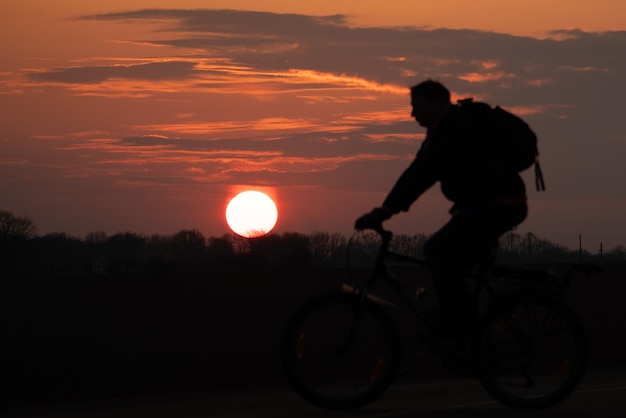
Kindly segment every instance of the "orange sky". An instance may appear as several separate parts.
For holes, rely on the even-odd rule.
[[[379,0],[342,0],[306,2],[286,0],[213,0],[209,2],[202,0],[96,0],[81,2],[70,0],[5,0],[0,8],[1,35],[3,40],[3,67],[26,57],[49,57],[73,59],[83,56],[94,56],[94,42],[102,41],[96,50],[100,53],[130,51],[130,47],[122,48],[118,45],[107,45],[103,42],[111,39],[112,28],[96,27],[89,22],[67,25],[66,18],[84,14],[147,8],[215,8],[268,11],[279,13],[297,13],[319,15],[346,14],[354,25],[377,26],[412,26],[436,28],[443,27],[460,29],[467,28],[530,36],[544,36],[551,30],[576,28],[588,31],[626,30],[626,3],[621,0],[599,0],[595,1],[573,0],[566,3],[560,0],[512,1],[490,0],[476,0],[469,2],[454,0],[440,0],[427,3],[408,0],[387,0],[383,9]],[[114,32],[123,31],[129,35],[142,32],[140,28],[131,28],[116,24]],[[78,29],[84,36],[75,37]]]
[[[523,35],[539,35],[554,29],[568,29],[577,28],[591,31],[624,29],[626,25],[623,18],[626,7],[623,1],[616,0],[588,1],[575,0],[567,2],[565,6],[563,1],[555,0],[502,1],[498,0],[476,0],[472,1],[444,0],[424,2],[401,0],[384,1],[385,7],[381,7],[382,2],[375,0],[365,0],[357,2],[349,0],[308,2],[295,2],[287,0],[259,2],[252,0],[219,0],[211,2],[211,7],[220,8],[230,8],[311,14],[324,14],[345,13],[350,15],[355,24],[378,26],[418,26],[479,29]]]
[[[579,28],[589,31],[620,30],[626,27],[623,17],[626,7],[622,0],[602,0],[592,1],[573,0],[566,3],[560,0],[529,0],[525,1],[475,0],[471,2],[461,2],[457,0],[441,0],[428,3],[403,0],[387,0],[383,9],[380,1],[374,0],[345,0],[296,2],[289,0],[213,0],[209,2],[202,0],[94,0],[87,2],[77,2],[73,0],[57,0],[53,2],[42,0],[5,0],[3,4],[3,25],[9,25],[9,31],[15,30],[19,23],[32,17],[34,22],[48,23],[48,18],[52,16],[65,17],[74,13],[92,13],[147,8],[201,8],[255,10],[282,13],[295,13],[321,15],[334,14],[347,14],[355,24],[378,26],[422,26],[490,30],[521,35],[539,35],[551,30]],[[37,43],[37,37],[33,36],[32,41]]]
[[[386,1],[382,11],[379,1],[296,2],[292,1],[45,1],[6,0],[0,7],[0,34],[3,56],[0,68],[0,140],[0,209],[34,217],[41,233],[63,231],[80,236],[95,230],[171,233],[183,228],[197,228],[207,235],[227,233],[223,213],[228,198],[247,186],[265,190],[279,201],[279,231],[311,232],[315,230],[349,233],[355,217],[379,203],[418,147],[424,131],[410,120],[406,87],[428,76],[443,80],[457,97],[472,96],[508,107],[526,116],[542,140],[542,159],[550,193],[531,195],[532,214],[520,232],[530,231],[574,247],[581,232],[596,246],[601,240],[608,246],[626,243],[626,231],[615,227],[626,207],[625,186],[606,180],[622,169],[621,157],[626,136],[621,121],[625,88],[623,51],[626,7],[624,1],[568,2],[565,9],[562,1],[438,1],[428,6],[416,1]],[[445,221],[447,204],[435,188],[392,224],[400,233],[431,232]],[[222,15],[211,10],[186,14],[179,10],[208,6],[240,10]],[[589,219],[589,209],[603,208],[601,219]],[[146,12],[145,8],[180,9],[161,13]],[[594,137],[596,148],[588,149],[588,137]]]

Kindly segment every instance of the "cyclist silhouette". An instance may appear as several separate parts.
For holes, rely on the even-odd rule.
[[[462,112],[459,106],[451,103],[449,90],[441,83],[431,80],[426,80],[410,88],[412,115],[419,124],[427,129],[426,137],[414,160],[399,178],[381,206],[362,216],[355,223],[355,229],[377,228],[384,221],[401,211],[407,211],[415,200],[438,181],[445,197],[454,203],[450,211],[451,219],[425,242],[424,252],[437,291],[440,313],[441,337],[451,339],[453,344],[462,343],[467,332],[464,320],[466,308],[464,279],[469,269],[473,268],[494,246],[501,235],[521,223],[527,216],[526,190],[524,182],[516,170],[505,168],[501,162],[495,161],[486,138],[484,122],[479,121]]]

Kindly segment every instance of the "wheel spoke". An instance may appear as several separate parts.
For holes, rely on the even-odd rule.
[[[357,407],[367,404],[382,394],[390,384],[398,367],[399,355],[399,341],[391,322],[381,308],[369,301],[362,303],[352,295],[343,293],[336,295],[331,295],[312,302],[295,314],[286,331],[283,343],[283,363],[289,381],[299,394],[309,401],[319,406],[332,409]]]
[[[506,405],[518,408],[544,408],[555,404],[570,394],[581,379],[586,359],[586,352],[584,336],[579,322],[567,307],[559,301],[546,296],[533,294],[524,294],[511,298],[506,308],[494,309],[487,314],[484,330],[479,345],[479,376],[483,385],[492,396]]]

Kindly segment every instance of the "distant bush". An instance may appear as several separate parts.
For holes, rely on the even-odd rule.
[[[1,269],[2,277],[12,277],[143,276],[171,276],[179,274],[206,274],[208,278],[215,273],[230,271],[251,271],[285,269],[311,269],[345,267],[348,262],[361,262],[351,256],[356,252],[370,261],[380,242],[376,233],[360,233],[349,240],[339,233],[315,232],[307,235],[293,232],[273,234],[251,239],[232,234],[207,238],[196,229],[179,231],[174,234],[146,236],[132,232],[121,232],[110,236],[100,231],[91,232],[81,239],[58,233],[35,236],[35,224],[27,217],[17,217],[9,212],[0,211],[0,246],[2,250]],[[576,262],[582,257],[584,261],[626,261],[626,248],[620,245],[602,254],[592,254],[586,251],[575,251],[530,233],[522,235],[512,232],[504,235],[499,242],[498,261],[502,263],[539,263]],[[400,234],[393,237],[392,248],[396,251],[422,257],[423,247],[429,236],[423,234],[409,235]]]

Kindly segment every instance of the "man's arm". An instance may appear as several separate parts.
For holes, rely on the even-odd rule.
[[[438,179],[435,171],[432,162],[425,158],[424,146],[422,146],[415,159],[399,178],[383,203],[383,207],[395,214],[401,211],[408,211],[411,204],[429,188],[435,184]]]
[[[359,230],[371,228],[375,229],[380,227],[382,222],[401,211],[407,211],[412,203],[438,180],[434,168],[434,164],[425,158],[424,145],[423,144],[415,159],[399,178],[385,200],[382,207],[375,208],[370,212],[357,219],[355,223],[355,228]]]

